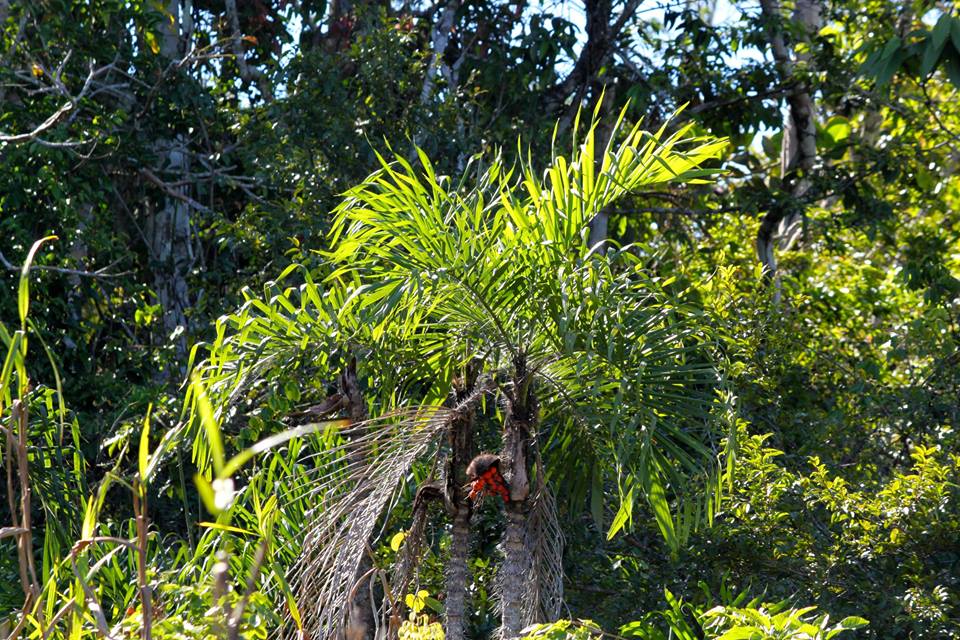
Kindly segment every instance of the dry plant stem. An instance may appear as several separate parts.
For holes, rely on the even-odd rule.
[[[16,640],[19,636],[19,635],[27,620],[27,616],[29,608],[25,606],[21,611],[20,619],[15,627],[12,632],[8,635],[6,640]]]
[[[312,637],[333,637],[344,631],[344,619],[350,590],[356,579],[361,558],[380,516],[414,461],[427,453],[453,421],[483,397],[484,393],[476,393],[452,410],[444,407],[420,407],[398,410],[350,427],[349,440],[322,455],[324,460],[317,459],[317,472],[311,483],[315,484],[306,497],[315,496],[325,507],[313,515],[313,521],[304,533],[303,550],[290,575],[290,581],[297,585],[299,600],[310,605],[303,615],[304,631]]]
[[[17,507],[13,471],[13,451],[18,448],[13,435],[15,423],[15,415],[12,410],[11,425],[10,429],[5,429],[6,440],[5,461],[8,508],[12,518],[16,521]],[[18,563],[21,584],[25,599],[29,599],[30,593],[26,567],[21,549],[20,534],[25,534],[26,530],[21,527],[17,527],[18,533],[17,545]]]
[[[12,417],[18,428],[18,438],[17,447],[19,480],[21,488],[21,522],[20,526],[24,531],[18,536],[18,549],[20,560],[21,578],[28,605],[36,602],[40,594],[40,587],[37,578],[32,548],[31,497],[31,488],[29,479],[27,441],[27,411],[21,400],[15,400],[12,406]]]
[[[416,572],[422,557],[429,504],[430,500],[443,500],[443,495],[440,483],[428,481],[419,487],[414,501],[413,512],[413,521],[405,538],[397,559],[393,582],[395,590],[399,594],[407,593],[408,588]],[[397,600],[392,603],[390,618],[398,617],[401,613],[401,602]]]
[[[399,609],[397,604],[398,599],[394,598],[392,591],[384,571],[378,569],[377,573],[379,577],[389,611],[394,612],[390,614],[387,626],[387,637],[391,639],[397,638],[400,627],[402,623],[402,616],[396,613]]]
[[[152,605],[151,590],[147,581],[146,565],[147,555],[147,502],[145,492],[142,502],[139,493],[143,486],[138,478],[135,484],[133,495],[137,534],[138,582],[143,610],[143,620],[142,639],[150,640],[152,632]]]
[[[230,618],[228,636],[229,640],[239,640],[240,628],[243,613],[253,592],[256,587],[266,555],[267,550],[269,545],[268,540],[264,539],[259,546],[255,555],[253,566],[246,585],[245,591],[240,601],[234,609]]]
[[[75,558],[71,557],[71,567],[84,592],[88,610],[95,618],[100,635],[105,638],[112,640],[106,618],[93,590],[81,575],[77,568]]]
[[[52,635],[58,622],[75,606],[75,600],[68,600],[61,608],[51,619],[47,628],[42,635],[42,639],[45,640]],[[8,637],[12,640],[16,634],[12,634]]]

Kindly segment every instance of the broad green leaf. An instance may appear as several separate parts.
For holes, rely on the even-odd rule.
[[[839,621],[839,626],[840,626],[846,629],[855,629],[864,627],[869,625],[869,621],[864,618],[856,616],[849,616]]]
[[[937,49],[941,50],[948,37],[952,36],[952,25],[954,21],[948,13],[943,13],[938,20],[931,33],[930,40]]]
[[[851,127],[848,119],[842,116],[832,116],[827,122],[824,127],[825,131],[832,141],[834,145],[841,143],[848,138],[851,132]]]

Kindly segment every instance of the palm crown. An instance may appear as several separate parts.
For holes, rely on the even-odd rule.
[[[498,156],[485,165],[476,157],[457,181],[436,174],[428,158],[419,150],[417,167],[400,156],[381,158],[381,168],[347,193],[335,213],[330,273],[322,285],[311,281],[264,302],[251,296],[248,308],[224,323],[203,370],[206,387],[223,409],[259,380],[281,376],[312,358],[314,367],[330,370],[355,357],[375,417],[357,425],[319,459],[313,495],[326,501],[313,515],[295,575],[318,609],[314,631],[335,628],[345,619],[359,560],[397,486],[418,459],[438,450],[438,440],[487,398],[493,398],[503,421],[503,458],[511,485],[503,569],[504,635],[516,635],[522,624],[558,614],[560,541],[552,493],[556,492],[575,508],[591,503],[596,520],[603,520],[602,483],[616,480],[622,499],[609,535],[630,523],[635,496],[645,495],[668,542],[675,550],[692,525],[711,513],[712,497],[682,500],[683,509],[671,514],[669,498],[681,495],[691,480],[716,479],[720,379],[712,360],[707,324],[696,309],[667,294],[630,248],[589,244],[589,223],[595,214],[640,186],[696,181],[712,173],[700,165],[716,156],[726,143],[692,136],[688,125],[667,136],[663,128],[653,135],[635,127],[618,135],[623,113],[606,148],[595,149],[594,124],[575,143],[570,159],[555,153],[541,180],[529,157],[508,168]],[[447,398],[469,368],[471,382],[454,403]]]

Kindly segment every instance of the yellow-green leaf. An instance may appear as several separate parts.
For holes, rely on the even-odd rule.
[[[399,551],[400,547],[405,539],[407,534],[403,531],[397,533],[392,536],[390,543],[390,548],[395,552]]]
[[[198,526],[246,535],[256,535],[256,532],[230,525],[206,521],[198,522]]]
[[[139,445],[138,466],[139,474],[141,483],[147,483],[148,479],[147,475],[149,460],[149,442],[150,420],[152,408],[152,403],[148,407],[144,421]]]
[[[159,54],[160,50],[159,44],[158,40],[156,36],[153,32],[147,31],[145,34],[145,40],[148,46],[154,55]]]

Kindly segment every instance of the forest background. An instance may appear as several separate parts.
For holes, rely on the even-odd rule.
[[[206,637],[318,625],[287,570],[303,557],[296,540],[316,515],[308,452],[332,450],[327,431],[275,443],[234,473],[238,493],[225,492],[224,459],[287,429],[345,414],[323,402],[355,390],[352,420],[387,416],[401,393],[442,402],[464,390],[451,370],[442,386],[426,390],[383,373],[394,362],[353,334],[335,344],[300,303],[341,264],[373,265],[369,256],[344,254],[338,242],[351,229],[342,196],[390,160],[437,173],[479,180],[495,156],[538,177],[571,147],[580,171],[629,138],[631,127],[727,141],[697,162],[704,172],[642,185],[590,213],[588,245],[624,253],[648,292],[682,310],[708,340],[723,414],[706,446],[708,487],[697,495],[676,476],[630,476],[593,427],[557,427],[540,443],[562,533],[562,617],[594,619],[601,628],[655,635],[655,628],[709,628],[705,610],[787,600],[790,606],[815,605],[834,620],[857,615],[870,623],[851,637],[944,638],[960,636],[960,491],[957,486],[960,379],[960,14],[952,3],[923,0],[700,1],[585,0],[585,4],[489,0],[390,3],[379,0],[0,0],[0,315],[8,357],[3,376],[5,494],[0,516],[0,630],[3,634]],[[493,586],[504,518],[488,501],[474,516],[465,635],[484,638],[501,623]],[[451,530],[441,519],[422,530],[423,555],[405,605],[443,619]],[[391,567],[416,516],[416,486],[434,477],[427,462],[400,477],[393,510],[381,518],[366,567]],[[689,419],[702,387],[689,383],[658,399]],[[498,437],[486,433],[474,448],[497,449]],[[90,541],[97,536],[126,541],[111,550]],[[491,402],[480,413],[492,421],[504,409]],[[29,256],[35,240],[55,235]]]

